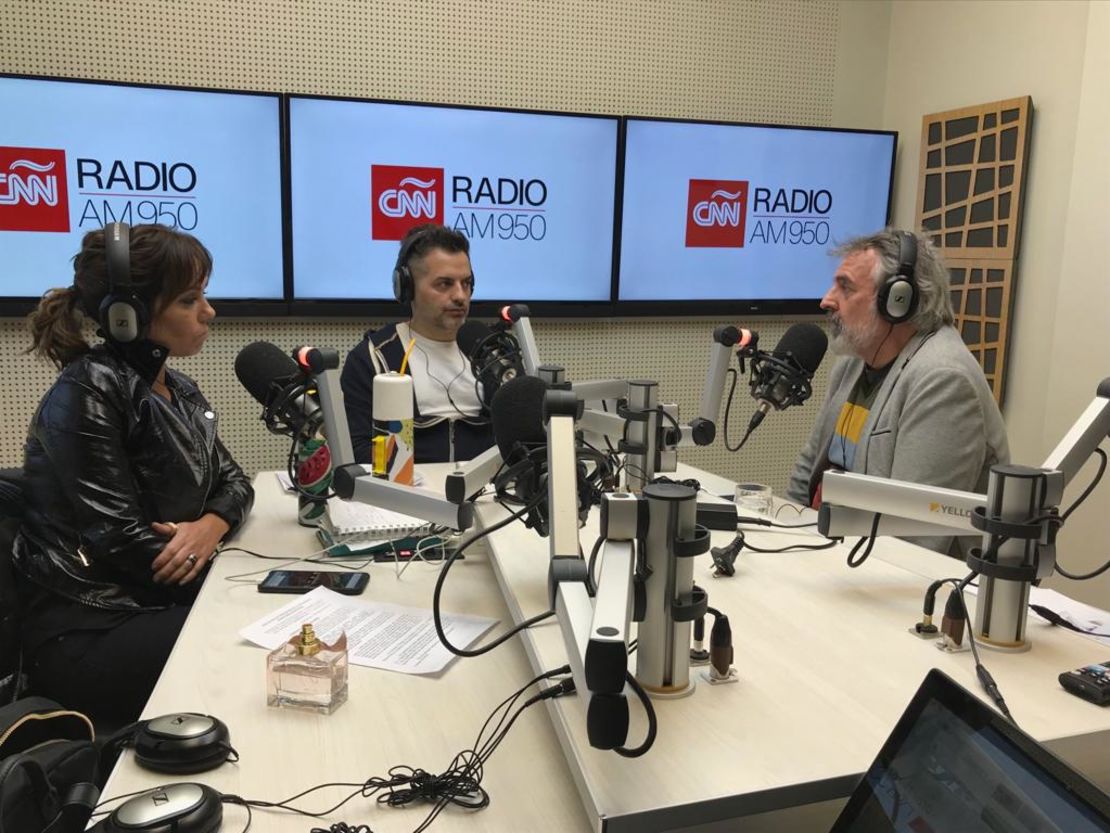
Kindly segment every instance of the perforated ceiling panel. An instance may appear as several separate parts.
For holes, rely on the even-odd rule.
[[[830,0],[605,0],[463,0],[303,2],[201,0],[85,2],[0,0],[0,71],[126,81],[602,113],[829,125],[832,119],[840,3]],[[704,378],[708,339],[716,320],[534,322],[544,360],[565,364],[572,378],[654,378],[660,383],[661,400],[680,402],[684,420],[694,415]],[[307,342],[349,349],[370,322],[242,320],[220,322],[201,356],[175,364],[197,379],[221,414],[223,435],[237,457],[251,471],[282,466],[286,449],[282,439],[263,433],[256,408],[231,372],[239,348],[262,338],[285,347]],[[731,476],[762,480],[782,489],[792,461],[813,420],[814,404],[771,417],[740,454],[730,456],[721,445],[682,454],[685,460]],[[18,354],[28,343],[22,321],[0,321],[0,344],[10,357],[0,415],[9,429],[0,436],[0,465],[19,465],[23,431],[38,400],[55,376],[51,367]],[[765,322],[765,343],[773,346],[789,322]],[[753,403],[744,393],[733,422],[747,421]]]

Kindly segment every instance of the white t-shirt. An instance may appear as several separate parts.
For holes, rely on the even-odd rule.
[[[475,380],[469,361],[455,341],[443,342],[430,339],[412,331],[407,323],[397,323],[397,334],[406,348],[411,338],[415,338],[415,345],[409,357],[409,371],[412,377],[417,405],[422,417],[474,418],[480,416],[481,404],[475,389]]]

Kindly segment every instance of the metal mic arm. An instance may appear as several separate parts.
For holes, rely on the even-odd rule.
[[[819,513],[819,531],[829,537],[844,537],[869,534],[875,513],[883,515],[881,530],[884,534],[899,536],[944,535],[981,535],[972,522],[974,508],[988,504],[986,495],[918,484],[871,476],[830,470],[824,474],[822,484],[822,506]],[[1059,472],[1062,477],[1061,489],[1067,486],[1094,451],[1110,433],[1110,377],[1099,384],[1094,398],[1043,463],[1041,469],[1048,472]]]
[[[572,391],[552,390],[546,394],[544,407],[547,433],[550,567],[548,581],[549,596],[563,637],[577,691],[587,699],[587,737],[594,748],[609,749],[623,746],[627,738],[629,714],[626,680],[628,665],[628,634],[632,612],[632,589],[641,501],[630,494],[604,495],[602,507],[602,534],[607,537],[601,555],[597,597],[590,598],[588,566],[581,555],[578,532],[578,506],[575,443],[575,415],[579,404]]]
[[[337,351],[303,347],[299,352],[306,357],[301,363],[302,368],[311,373],[317,388],[334,469],[333,489],[340,498],[377,506],[423,519],[435,524],[464,531],[473,524],[473,506],[469,503],[455,504],[432,490],[400,484],[373,476],[366,466],[355,463],[340,383]]]
[[[1110,432],[1110,378],[1099,383],[1095,397],[1040,468],[998,464],[991,469],[987,495],[964,492],[842,472],[825,472],[818,529],[829,537],[870,534],[875,514],[882,515],[880,531],[890,535],[982,535],[982,547],[971,550],[966,562],[980,577],[975,626],[976,637],[1002,650],[1027,650],[1030,646],[1025,634],[1030,583],[1050,576],[1056,567],[1055,538],[1063,522],[1057,510],[1066,486]]]
[[[530,321],[530,310],[525,304],[512,304],[502,309],[502,318],[511,324],[512,331],[520,347],[521,356],[526,375],[536,376],[540,364],[538,351]]]
[[[749,345],[754,348],[758,338],[757,334],[728,325],[717,327],[713,333],[713,343],[710,353],[710,359],[697,417],[690,422],[690,438],[685,438],[687,442],[691,440],[697,445],[710,445],[716,436],[716,421],[720,413],[725,377],[730,366],[734,347],[739,343],[743,349]]]

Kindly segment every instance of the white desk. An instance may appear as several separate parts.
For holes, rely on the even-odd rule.
[[[584,803],[596,828],[610,833],[672,829],[737,817],[747,818],[719,829],[827,830],[841,801],[816,808],[807,822],[787,823],[760,814],[845,797],[868,766],[930,667],[939,667],[971,691],[980,693],[970,653],[947,654],[906,632],[920,618],[923,593],[933,579],[967,574],[961,562],[893,539],[880,539],[867,563],[855,570],[845,566],[847,547],[808,553],[769,554],[741,553],[734,578],[713,578],[710,555],[698,556],[694,580],[708,591],[710,604],[730,617],[740,684],[711,686],[701,680],[695,692],[685,699],[654,701],[660,727],[654,749],[634,761],[590,748],[585,736],[585,710],[581,698],[565,698],[548,705]],[[1058,673],[1101,658],[1106,650],[1082,636],[1030,621],[1031,651],[1020,655],[980,649],[1019,725],[1105,789],[1110,785],[1110,712],[1067,694],[1056,681]],[[518,621],[546,609],[547,543],[518,523],[490,537],[492,561],[513,616]],[[556,667],[566,659],[558,625],[545,623],[522,636],[535,670]],[[819,540],[801,532],[750,532],[748,540],[770,548],[798,540]],[[711,492],[730,493],[732,483],[682,466],[678,477],[697,476]],[[628,745],[638,745],[645,734],[641,707],[635,702]],[[504,516],[502,508],[488,505],[480,514],[486,524]],[[582,530],[581,542],[587,552],[596,532]],[[714,546],[729,542],[732,533],[714,532]],[[948,590],[940,591],[936,616],[938,624]],[[786,510],[779,519],[788,524],[795,514]]]
[[[218,557],[143,715],[147,718],[180,710],[212,714],[226,723],[242,761],[194,776],[161,775],[140,769],[126,752],[103,794],[108,797],[176,781],[202,781],[225,793],[278,801],[324,781],[360,782],[402,763],[440,773],[456,753],[471,746],[483,721],[498,703],[534,676],[516,640],[481,658],[454,661],[439,677],[423,677],[350,666],[349,701],[329,716],[266,707],[265,686],[266,651],[244,643],[237,635],[240,628],[288,601],[287,596],[259,594],[253,585],[227,583],[227,575],[282,566],[241,554],[227,553]],[[486,766],[483,785],[491,795],[491,806],[476,813],[448,807],[433,824],[434,831],[585,831],[590,828],[547,715],[537,705],[522,715]],[[296,498],[281,493],[272,472],[256,478],[257,497],[252,515],[235,544],[269,555],[303,555],[318,546],[311,531],[295,524]],[[504,628],[509,616],[485,557],[477,553],[452,567],[446,610],[498,617]],[[372,579],[363,597],[428,608],[438,569],[416,562],[397,580],[392,563],[369,566]],[[380,832],[412,830],[431,808],[429,804],[403,809],[379,808],[372,799],[357,797],[325,821],[365,822]],[[252,830],[305,833],[314,825],[311,819],[255,809]],[[332,788],[297,804],[317,809],[330,806],[354,789]],[[246,818],[244,809],[225,804],[224,831],[241,830]]]
[[[695,577],[732,623],[740,684],[714,687],[702,682],[690,698],[656,702],[660,734],[651,752],[631,761],[587,746],[584,709],[578,697],[549,702],[550,722],[537,707],[522,717],[489,763],[484,781],[493,804],[479,813],[447,809],[431,829],[449,831],[654,831],[714,823],[714,830],[826,831],[836,810],[873,757],[929,668],[937,666],[977,693],[970,654],[943,654],[905,632],[919,618],[922,593],[932,578],[965,573],[959,562],[895,541],[882,540],[861,569],[847,569],[844,549],[775,555],[740,554],[734,578],[713,580],[708,555],[699,557]],[[249,798],[282,799],[323,780],[361,781],[401,762],[437,771],[469,744],[494,705],[535,674],[566,663],[561,635],[552,620],[480,658],[457,660],[437,679],[351,667],[351,700],[330,717],[265,707],[265,651],[241,643],[235,633],[283,600],[223,581],[226,575],[267,567],[267,562],[228,553],[219,557],[144,714],[189,710],[211,713],[226,721],[243,761],[191,778]],[[1102,657],[1097,643],[1031,622],[1032,652],[1018,655],[983,652],[1019,724],[1106,789],[1110,782],[1110,713],[1067,694],[1056,684],[1056,673]],[[445,586],[444,609],[518,620],[546,609],[547,542],[518,523],[491,536],[492,561],[508,610],[483,557],[457,562]],[[279,493],[272,474],[258,478],[256,508],[237,543],[275,555],[304,554],[315,538],[293,522],[295,500]],[[428,607],[436,570],[414,563],[398,582],[390,565],[374,565],[367,597]],[[328,820],[365,821],[379,831],[411,830],[425,816],[427,806],[395,812],[358,797]],[[127,754],[104,794],[113,795],[178,780],[139,769]],[[313,825],[306,819],[256,811],[255,829],[304,833]],[[803,537],[801,532],[751,534],[751,539],[772,547]],[[686,468],[680,476],[699,476],[712,491],[730,492],[728,482]],[[645,725],[635,703],[629,744],[639,744]],[[228,805],[224,830],[243,824],[244,811]],[[488,502],[479,512],[487,524],[505,511]],[[729,533],[714,533],[715,545],[731,539]],[[593,534],[583,529],[581,541],[588,550]]]

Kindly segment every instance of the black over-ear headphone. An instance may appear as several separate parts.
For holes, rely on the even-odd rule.
[[[415,294],[414,280],[408,263],[414,249],[428,234],[428,229],[410,236],[401,246],[392,275],[393,295],[399,303],[411,303]],[[475,282],[472,269],[470,289],[473,294]]]
[[[133,342],[144,337],[149,320],[147,305],[139,296],[130,280],[130,264],[129,227],[126,223],[114,222],[105,226],[104,230],[108,285],[108,291],[99,307],[99,323],[106,337],[121,343]]]
[[[393,294],[396,300],[401,303],[410,303],[414,296],[414,282],[408,264],[408,260],[415,244],[423,235],[418,233],[412,236],[402,244],[397,259],[392,275]]]
[[[173,713],[131,725],[114,735],[106,744],[103,754],[108,755],[117,747],[131,746],[134,750],[136,761],[144,767],[156,771],[174,774],[195,773],[211,769],[225,762],[238,760],[238,754],[230,744],[229,730],[223,722],[212,716],[195,713]]]
[[[891,324],[898,324],[909,320],[917,309],[919,293],[914,276],[917,259],[917,241],[913,233],[898,230],[899,244],[899,264],[896,272],[888,276],[879,288],[877,295],[877,304],[880,317]]]

